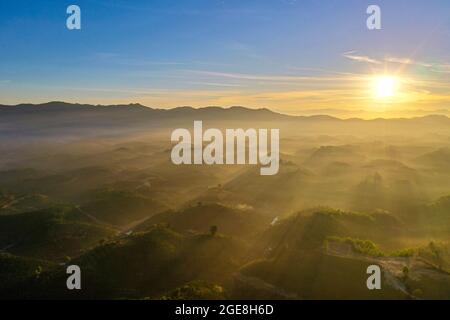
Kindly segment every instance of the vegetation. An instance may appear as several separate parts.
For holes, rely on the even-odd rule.
[[[84,250],[96,244],[100,239],[112,236],[116,233],[113,229],[98,223],[85,216],[74,207],[70,206],[55,206],[50,208],[36,211],[12,215],[0,216],[0,248],[4,248],[11,253],[16,254],[49,260],[60,261],[67,255],[78,255]]]
[[[53,103],[33,108],[24,106],[20,112],[0,107],[2,130],[13,130],[10,135],[0,135],[0,298],[117,299],[303,299],[450,299],[450,195],[450,180],[450,123],[445,119],[431,117],[412,120],[340,120],[327,117],[293,118],[262,110],[208,108],[200,110],[185,108],[170,111],[145,108],[141,106],[114,106],[107,108]],[[171,128],[185,124],[198,116],[198,111],[207,118],[210,127],[277,127],[283,131],[280,170],[276,176],[261,176],[257,166],[174,166],[170,161],[171,144],[167,141]],[[383,281],[383,290],[378,292],[367,291],[367,264],[379,264],[390,281]],[[69,291],[65,288],[66,268],[70,263],[81,266],[83,291]],[[20,120],[24,124],[19,131],[9,124]],[[30,135],[36,138],[35,143],[28,143]],[[52,115],[52,125],[47,120],[48,114]],[[388,131],[380,132],[380,125]]]
[[[168,293],[164,295],[159,299],[163,300],[221,300],[225,299],[224,288],[221,286],[213,284],[209,284],[201,281],[195,281],[197,282],[192,282],[175,289]]]
[[[334,241],[349,244],[353,250],[355,252],[359,253],[376,257],[381,257],[386,255],[371,241],[367,240],[365,240],[353,239],[348,237],[344,238],[336,237],[330,237],[326,240],[329,241]]]

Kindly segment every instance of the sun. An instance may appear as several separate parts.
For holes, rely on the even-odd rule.
[[[374,78],[374,93],[377,98],[390,98],[395,96],[397,92],[399,80],[396,77],[392,76],[379,76]]]

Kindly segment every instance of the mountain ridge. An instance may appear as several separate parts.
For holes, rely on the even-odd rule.
[[[158,108],[146,106],[139,103],[119,104],[104,105],[102,104],[92,104],[72,103],[61,101],[52,101],[38,104],[28,103],[23,103],[12,105],[0,104],[0,112],[29,111],[75,111],[74,108],[80,111],[94,110],[95,107],[99,109],[95,111],[105,111],[106,109],[123,111],[127,110],[140,111],[151,113],[167,114],[172,113],[178,114],[183,113],[198,113],[213,112],[217,113],[224,112],[242,112],[256,114],[256,113],[273,116],[286,119],[303,119],[326,120],[349,121],[371,121],[394,120],[407,120],[430,119],[441,119],[450,120],[448,116],[441,114],[430,114],[421,116],[405,117],[397,117],[391,118],[379,117],[368,119],[358,117],[342,118],[322,113],[307,115],[292,115],[274,111],[268,108],[253,108],[242,106],[231,106],[227,107],[219,106],[209,106],[196,108],[191,106],[180,106],[172,108]],[[329,109],[322,109],[325,111]]]

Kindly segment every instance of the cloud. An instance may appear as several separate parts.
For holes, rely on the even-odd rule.
[[[418,66],[426,68],[433,72],[442,73],[450,73],[450,64],[438,64],[440,63],[434,64],[412,60],[413,59],[405,58],[388,57],[384,59],[384,61],[392,63],[396,63],[406,65]]]
[[[174,66],[185,65],[187,62],[173,61],[156,61],[138,57],[134,57],[124,56],[120,54],[112,52],[95,52],[90,58],[98,62],[107,63],[126,66],[131,67],[136,67],[143,68],[141,67],[164,66]]]
[[[211,82],[192,81],[191,81],[190,80],[189,84],[200,85],[210,86],[221,87],[242,87],[242,85],[236,84],[225,83]]]
[[[355,55],[356,51],[343,52],[343,56],[348,59],[360,62],[372,64],[393,63],[405,65],[416,66],[427,68],[432,72],[443,73],[450,73],[450,64],[446,63],[439,63],[435,64],[419,61],[414,60],[409,58],[396,57],[390,56],[383,58],[382,60],[362,55]]]
[[[384,61],[392,63],[395,63],[409,65],[414,65],[426,67],[429,68],[434,66],[431,64],[413,60],[408,58],[407,58],[388,57],[384,59]]]
[[[348,59],[360,62],[363,62],[373,64],[382,64],[382,61],[377,60],[372,58],[368,56],[357,55],[353,54],[357,52],[353,51],[349,51],[351,52],[347,52],[343,53],[343,56]]]
[[[358,80],[365,77],[363,75],[359,76],[352,75],[332,76],[333,77],[325,76],[306,76],[284,75],[257,75],[253,74],[231,73],[210,71],[194,70],[184,70],[197,75],[201,75],[214,78],[221,78],[239,80],[261,81],[274,82],[316,82],[339,81],[349,81]]]
[[[450,73],[450,64],[439,64],[434,66],[433,66],[432,70],[433,72],[442,73]]]

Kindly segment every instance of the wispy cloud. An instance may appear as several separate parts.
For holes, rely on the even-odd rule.
[[[432,71],[440,73],[450,73],[450,64],[441,64],[434,66]]]
[[[342,54],[345,58],[356,61],[364,63],[375,64],[379,65],[385,63],[392,63],[404,65],[417,66],[423,67],[428,69],[433,72],[442,73],[450,73],[450,64],[446,63],[431,63],[420,61],[414,60],[410,58],[399,57],[389,56],[385,57],[382,59],[378,59],[370,56],[360,55],[356,54],[356,51],[350,51]]]
[[[146,67],[152,68],[153,67],[179,67],[183,66],[186,68],[190,66],[211,66],[222,67],[231,66],[228,64],[215,62],[213,61],[186,60],[184,61],[162,60],[158,60],[148,59],[144,57],[132,56],[124,55],[119,53],[111,52],[96,52],[88,57],[88,58],[97,62],[129,67],[134,67],[139,70],[145,70]]]
[[[264,75],[235,73],[217,72],[213,71],[191,70],[184,70],[195,74],[218,78],[224,78],[238,80],[262,81],[275,82],[310,82],[345,81],[352,81],[357,78],[360,79],[368,77],[366,76],[355,76],[351,75],[339,76],[306,76],[284,75]]]
[[[343,53],[343,56],[348,59],[360,62],[370,63],[371,64],[382,64],[382,61],[375,59],[372,58],[368,56],[360,55],[355,55],[356,51],[351,51]]]
[[[392,63],[395,63],[407,65],[416,65],[425,67],[429,68],[434,66],[431,64],[418,61],[415,61],[411,59],[407,58],[390,57],[386,57],[384,60],[384,61]]]
[[[98,61],[103,62],[121,65],[133,67],[159,66],[169,66],[173,65],[174,66],[187,64],[185,62],[175,61],[158,61],[152,60],[133,57],[124,56],[117,53],[109,52],[98,52],[93,55],[94,59]]]
[[[211,82],[210,82],[191,81],[190,80],[189,84],[197,85],[201,85],[217,87],[242,87],[242,85],[238,84],[225,83]]]
[[[306,71],[324,74],[329,74],[345,76],[361,76],[359,75],[354,73],[348,72],[337,71],[320,68],[302,67],[291,66],[290,69],[296,71]]]

